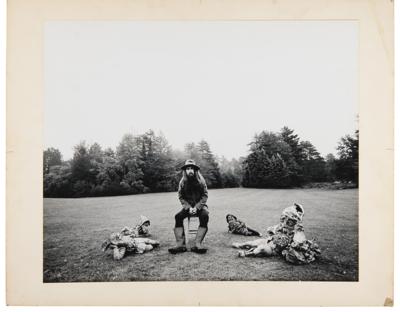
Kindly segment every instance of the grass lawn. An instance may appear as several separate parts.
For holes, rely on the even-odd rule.
[[[72,199],[44,199],[44,257],[43,282],[135,281],[220,280],[316,281],[358,281],[358,189],[342,190],[300,189],[274,190],[237,188],[233,189],[210,190],[208,203],[210,212],[209,230],[204,243],[209,249],[207,254],[201,255],[189,252],[176,255],[169,254],[167,249],[175,244],[173,232],[174,222],[174,214],[180,210],[177,193],[162,193],[126,196]],[[316,238],[322,251],[322,258],[315,263],[300,266],[287,263],[280,257],[264,258],[238,258],[236,249],[230,247],[233,242],[245,241],[253,238],[228,233],[225,217],[228,212],[237,216],[252,228],[264,233],[267,227],[278,223],[282,209],[294,202],[302,204],[305,210],[303,222],[307,238]],[[146,215],[151,221],[152,238],[160,241],[161,247],[143,255],[132,254],[119,261],[114,261],[111,252],[102,253],[100,244],[113,232],[118,231],[124,226],[133,226],[138,220],[140,215]]]

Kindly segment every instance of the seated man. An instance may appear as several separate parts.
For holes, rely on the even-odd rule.
[[[254,230],[247,226],[246,225],[243,221],[237,219],[234,215],[230,214],[226,215],[226,220],[228,224],[228,230],[230,233],[243,235],[248,236],[262,236],[260,233],[255,230]]]
[[[203,177],[199,171],[200,167],[196,165],[193,160],[187,160],[182,168],[182,178],[179,184],[178,195],[180,201],[182,205],[182,210],[175,215],[175,225],[174,232],[176,240],[176,246],[169,249],[170,253],[175,254],[187,251],[185,244],[183,222],[184,219],[190,216],[195,216],[199,217],[199,226],[195,240],[195,246],[191,248],[191,251],[198,253],[206,253],[207,249],[202,246],[202,242],[208,230],[209,212],[206,204],[208,197],[207,185]]]

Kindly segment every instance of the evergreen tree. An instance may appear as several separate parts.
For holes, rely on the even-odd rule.
[[[240,186],[241,176],[239,176],[235,175],[235,167],[237,164],[237,160],[233,159],[231,161],[227,160],[223,155],[222,157],[218,159],[219,168],[221,176],[221,183],[223,188],[230,187],[236,187]]]
[[[97,163],[101,163],[103,158],[103,152],[101,146],[97,143],[95,143],[91,145],[88,152],[91,160],[97,162]]]
[[[339,158],[336,163],[336,177],[341,180],[355,182],[358,186],[358,158],[359,138],[359,134],[358,129],[353,136],[347,135],[342,137],[337,148],[338,152]]]
[[[207,184],[210,188],[218,188],[222,187],[222,181],[220,172],[218,164],[215,157],[211,151],[209,144],[205,140],[201,140],[198,144],[197,147],[200,157],[199,166],[200,164],[202,174],[206,180]]]
[[[329,153],[325,158],[325,165],[326,163],[325,170],[327,178],[328,179],[326,180],[331,182],[336,180],[336,163],[337,161],[335,157],[332,153]]]
[[[281,130],[280,135],[284,142],[287,143],[290,148],[291,152],[292,159],[290,161],[291,178],[293,185],[298,185],[302,184],[305,180],[303,169],[304,169],[303,163],[304,159],[304,152],[300,143],[299,144],[300,139],[298,135],[293,132],[295,131],[285,126]]]
[[[94,167],[89,154],[89,149],[84,141],[74,147],[74,153],[73,158],[71,162],[71,178],[73,185],[72,190],[75,196],[80,197],[89,195],[92,187],[95,183],[96,173],[96,168]]]
[[[286,126],[281,129],[280,136],[282,137],[283,141],[287,143],[289,146],[291,150],[292,155],[294,158],[296,162],[300,162],[302,159],[302,153],[301,148],[299,143],[300,139],[297,134],[294,133],[294,130],[291,129]]]
[[[303,182],[323,182],[327,180],[326,166],[325,161],[315,147],[308,141],[300,141],[299,148],[301,152],[301,159],[300,163],[302,170],[302,178]]]
[[[293,173],[291,168],[296,164],[293,158],[291,147],[284,141],[280,135],[269,132],[263,131],[258,135],[256,135],[254,139],[250,144],[250,153],[243,163],[243,176],[242,185],[248,187],[287,187],[293,185]]]
[[[125,190],[122,189],[120,185],[122,181],[123,173],[123,169],[120,163],[116,158],[112,150],[107,148],[104,152],[102,161],[100,163],[98,171],[96,178],[96,185],[92,193],[93,196],[112,195],[121,195],[125,193]]]
[[[73,181],[88,181],[92,180],[91,169],[91,165],[90,156],[88,152],[88,148],[85,142],[82,142],[74,147],[74,153],[73,158],[71,164],[71,169],[72,177]]]
[[[141,165],[141,169],[143,173],[143,184],[148,190],[154,192],[171,190],[172,186],[171,184],[174,180],[174,162],[172,158],[172,150],[164,136],[160,133],[158,136],[151,130],[136,138],[141,146],[140,153]]]
[[[195,143],[193,142],[189,142],[191,143],[187,143],[184,148],[185,159],[191,159],[195,161],[196,163],[200,163],[201,161],[201,156],[199,151]]]
[[[140,145],[138,141],[132,134],[127,134],[123,136],[123,137],[117,148],[117,159],[122,168],[123,176],[120,185],[125,193],[129,194],[140,193],[144,191],[143,178],[143,173],[141,169],[141,164],[139,146]]]

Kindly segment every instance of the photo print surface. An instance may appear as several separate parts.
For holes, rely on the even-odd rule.
[[[44,89],[43,212],[43,279],[45,283],[68,282],[155,281],[358,281],[358,29],[355,21],[86,21],[55,21],[46,23],[44,41]]]

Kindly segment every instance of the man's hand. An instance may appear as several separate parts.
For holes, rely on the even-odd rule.
[[[194,206],[192,209],[192,206],[189,210],[189,212],[191,215],[195,215],[197,212],[197,210]]]
[[[203,206],[201,203],[197,203],[194,208],[198,211],[202,210]]]

